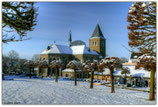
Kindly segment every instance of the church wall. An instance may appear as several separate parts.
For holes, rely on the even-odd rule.
[[[90,49],[94,50],[99,53],[100,53],[100,38],[90,38],[89,43],[89,45]],[[95,43],[96,41],[96,45]]]
[[[105,39],[99,38],[90,38],[89,41],[89,45],[90,49],[94,50],[100,54],[101,56],[105,57],[106,51],[105,46],[106,48],[106,44]],[[96,43],[95,44],[95,42],[96,42]]]
[[[95,60],[99,60],[99,56],[95,55],[83,55],[83,61],[90,60],[91,61]]]
[[[48,54],[40,54],[40,59],[43,60],[47,60],[48,58]]]
[[[83,55],[74,55],[74,59],[77,60],[79,60],[82,64],[83,60]]]

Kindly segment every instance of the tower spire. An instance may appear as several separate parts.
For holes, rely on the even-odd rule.
[[[71,36],[71,31],[70,29],[69,36],[69,46],[71,46],[72,39]]]
[[[91,37],[103,37],[104,38],[103,34],[100,28],[99,24],[97,24],[95,29]]]

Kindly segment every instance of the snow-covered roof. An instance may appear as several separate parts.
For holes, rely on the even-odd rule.
[[[73,55],[78,54],[87,54],[94,55],[98,55],[98,53],[92,50],[88,49],[89,48],[84,45],[80,45],[78,46],[73,46],[71,47],[73,54]]]
[[[59,45],[55,44],[50,47],[52,48],[47,51],[46,50],[41,53],[42,54],[72,54],[72,50],[69,46],[61,45]]]
[[[81,54],[96,55],[100,55],[98,53],[92,50],[88,49],[89,48],[84,45],[73,46],[71,47],[63,45],[59,45],[55,44],[56,45],[52,45],[50,49],[48,50],[43,51],[41,54],[74,54],[72,55]]]
[[[74,70],[72,69],[67,68],[63,70],[61,71],[63,72],[74,72]],[[81,72],[81,70],[76,70],[77,72]]]

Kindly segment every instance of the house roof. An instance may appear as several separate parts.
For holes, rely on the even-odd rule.
[[[95,51],[91,50],[87,47],[84,45],[81,45],[77,46],[73,46],[71,47],[73,54],[72,52],[73,55],[78,54],[82,54],[95,55],[100,55]]]
[[[86,45],[86,43],[81,40],[75,40],[77,41],[73,41],[71,44],[71,46],[75,46],[82,45]]]
[[[95,29],[91,37],[91,38],[94,37],[100,37],[104,38],[103,34],[100,28],[99,24],[97,24]]]
[[[59,45],[55,44],[56,45],[52,45],[50,49],[48,51],[46,50],[41,53],[42,54],[71,54],[75,55],[78,54],[76,55],[80,54],[95,55],[100,55],[98,53],[94,51],[89,49],[89,48],[84,45],[73,46],[71,47],[63,45]]]
[[[56,45],[52,45],[50,49],[47,51],[46,50],[41,53],[42,54],[72,54],[72,49],[68,46],[63,45],[59,45],[55,44]]]

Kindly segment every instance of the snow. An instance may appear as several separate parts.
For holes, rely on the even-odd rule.
[[[72,54],[72,50],[69,46],[61,45],[53,44],[55,45],[52,45],[51,49],[47,50],[49,51],[44,51],[40,54],[51,54],[49,53],[53,54],[51,53],[56,54]]]
[[[74,72],[74,70],[72,69],[67,68],[63,70],[61,71],[63,72]],[[76,70],[76,72],[81,72],[81,70]]]
[[[124,65],[124,67],[128,67],[130,71],[130,74],[127,74],[127,76],[133,75],[131,76],[136,77],[143,77],[150,78],[150,72],[146,70],[143,69],[143,68],[135,70],[135,66],[129,66],[125,65],[127,66]],[[114,70],[114,71],[113,75],[116,76],[121,76],[122,74],[121,75],[121,70]],[[105,68],[103,74],[104,75],[110,75],[110,73],[109,69]],[[99,73],[97,72],[94,74],[101,74],[103,73]]]
[[[146,7],[147,6],[145,2],[142,4],[142,7]]]
[[[51,46],[53,47],[47,51],[46,50],[41,53],[42,54],[74,54],[72,55],[81,54],[96,55],[98,55],[98,53],[92,50],[88,51],[88,47],[87,47],[84,45],[73,46],[71,47],[63,45],[58,45],[56,44]]]
[[[87,54],[94,55],[98,55],[98,53],[92,50],[88,51],[88,47],[87,47],[84,45],[80,45],[78,46],[74,46],[70,47],[72,48],[73,55],[78,54]]]
[[[149,101],[148,99],[149,97],[149,93],[147,92],[136,91],[130,90],[125,89],[115,88],[115,93],[110,93],[110,87],[106,87],[103,85],[94,85],[94,88],[92,89],[89,88],[90,84],[91,83],[79,81],[77,82],[77,86],[74,86],[74,81],[59,79],[58,83],[56,83],[54,79],[50,79],[44,78],[44,80],[38,79],[18,78],[13,79],[15,80],[6,80],[2,81],[2,103],[5,104],[144,104],[156,104],[156,101]]]

